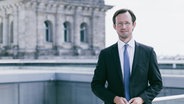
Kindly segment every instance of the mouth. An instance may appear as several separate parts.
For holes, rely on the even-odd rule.
[[[126,33],[128,31],[123,31],[125,30],[119,32],[123,33]]]
[[[123,29],[121,29],[120,32],[127,32],[127,30]]]

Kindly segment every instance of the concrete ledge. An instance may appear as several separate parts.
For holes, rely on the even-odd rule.
[[[55,80],[55,72],[53,71],[44,71],[28,70],[1,70],[0,73],[0,83],[10,83],[25,82],[29,82],[40,81],[44,81]]]
[[[16,59],[12,60],[12,59],[7,60],[9,59],[5,60],[0,60],[0,65],[4,66],[9,65],[15,65],[13,66],[18,65],[33,65],[31,66],[36,65],[40,65],[38,66],[42,65],[46,66],[51,64],[52,65],[96,65],[97,61],[96,57],[95,59],[88,59],[84,58],[82,59],[53,59],[55,60],[50,59],[44,60],[46,59],[31,60],[25,59],[27,60],[21,59]]]
[[[92,69],[88,69],[84,68],[85,69],[74,67],[65,67],[58,70],[27,70],[23,69],[19,70],[0,70],[0,83],[9,83],[26,82],[44,81],[55,81],[53,80],[66,81],[83,82],[88,82],[90,83],[92,79],[93,75],[93,71]],[[182,75],[162,75],[164,87],[182,88],[184,88],[184,82],[183,84],[184,76]]]
[[[74,70],[46,70],[48,71],[42,70],[26,70],[22,69],[24,70],[0,70],[0,83],[9,83],[26,82],[43,81],[52,81],[56,80],[67,81],[86,82],[91,82],[92,76],[93,75],[92,72],[88,71]]]

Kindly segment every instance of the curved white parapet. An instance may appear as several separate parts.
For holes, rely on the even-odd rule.
[[[25,82],[41,81],[54,80],[55,80],[55,72],[50,71],[46,71],[30,70],[0,70],[0,83],[10,83]]]
[[[79,69],[71,67],[62,67],[62,68],[54,70],[55,69],[45,70],[37,70],[33,69],[33,70],[28,69],[8,70],[0,70],[0,83],[8,83],[25,82],[43,81],[48,81],[59,80],[68,81],[85,82],[90,82],[92,78],[93,73],[92,70],[88,70],[85,68],[81,68]],[[63,69],[64,68],[66,69]]]
[[[176,100],[180,99],[184,99],[184,94],[180,94],[182,95],[174,95],[170,96],[158,97],[153,100],[153,102],[157,102],[166,101]]]

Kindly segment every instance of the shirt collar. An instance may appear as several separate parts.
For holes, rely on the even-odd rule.
[[[119,49],[120,47],[124,47],[125,44],[127,44],[131,47],[134,48],[135,46],[135,40],[133,38],[127,43],[125,43],[119,39],[118,41],[118,45]]]

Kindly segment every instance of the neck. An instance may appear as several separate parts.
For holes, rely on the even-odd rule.
[[[131,37],[127,38],[120,38],[121,41],[125,43],[127,43],[133,38]]]

